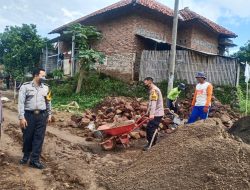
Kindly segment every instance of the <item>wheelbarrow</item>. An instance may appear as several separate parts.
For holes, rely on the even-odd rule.
[[[125,148],[129,147],[129,133],[139,128],[145,123],[149,120],[149,118],[144,116],[135,121],[133,120],[129,120],[121,123],[115,124],[107,124],[100,126],[99,126],[97,130],[101,132],[105,137],[101,143],[100,142],[101,147],[105,150],[111,150],[115,148],[117,143],[121,143],[124,147]]]

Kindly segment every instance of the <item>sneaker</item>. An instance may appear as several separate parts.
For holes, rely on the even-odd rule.
[[[29,166],[35,168],[40,169],[44,169],[45,167],[41,162],[37,161],[31,161],[29,164]]]

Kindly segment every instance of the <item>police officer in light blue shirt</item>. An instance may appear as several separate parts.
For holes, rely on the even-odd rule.
[[[18,107],[20,126],[22,130],[23,134],[23,157],[20,161],[20,164],[26,164],[30,158],[29,166],[43,170],[44,166],[40,161],[40,156],[45,135],[46,127],[47,122],[51,122],[51,93],[48,86],[44,83],[46,74],[44,69],[34,69],[33,74],[33,80],[22,85],[19,91]]]

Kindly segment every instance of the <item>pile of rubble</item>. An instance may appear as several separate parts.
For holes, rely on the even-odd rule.
[[[117,97],[107,97],[102,103],[92,110],[87,110],[81,115],[71,115],[71,121],[67,122],[69,126],[83,128],[86,133],[87,140],[92,140],[92,137],[95,137],[90,128],[95,129],[99,126],[111,123],[122,123],[129,120],[136,120],[142,116],[147,113],[147,102],[143,101],[142,102],[142,98],[137,98]],[[145,136],[145,133],[142,129],[137,131],[130,134],[133,138],[137,139]],[[144,128],[146,125],[144,123]]]
[[[223,124],[227,127],[231,127],[235,121],[237,121],[241,116],[241,115],[233,110],[232,109],[229,105],[223,105],[219,100],[214,97],[213,96],[211,108],[209,113],[209,117],[212,118],[220,118]],[[181,117],[182,118],[188,118],[188,117],[190,113],[191,104],[191,100],[190,99],[186,99],[180,102],[179,103],[179,114]]]
[[[143,101],[142,102],[142,98],[113,97],[107,97],[102,103],[92,110],[87,110],[81,115],[71,115],[71,120],[67,124],[73,127],[77,127],[83,129],[88,140],[92,140],[95,136],[92,132],[94,131],[90,129],[95,129],[102,125],[113,123],[121,123],[125,121],[131,120],[135,120],[147,113],[147,102]],[[230,106],[221,104],[216,98],[213,98],[213,101],[209,116],[215,118],[220,118],[225,127],[231,127],[234,122],[240,118],[240,114],[233,112]],[[190,99],[186,99],[179,102],[179,113],[180,118],[187,119],[190,113],[191,102]],[[164,116],[160,125],[160,129],[167,129],[173,122],[173,115],[169,114],[168,115],[166,110]],[[131,136],[137,139],[145,136],[144,130],[146,126],[146,122],[141,130],[131,133]]]

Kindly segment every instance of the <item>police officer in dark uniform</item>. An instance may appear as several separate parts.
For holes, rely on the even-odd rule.
[[[46,74],[44,69],[34,69],[33,74],[33,80],[22,85],[19,91],[18,109],[19,113],[20,126],[22,130],[23,134],[23,157],[20,161],[20,164],[26,164],[30,159],[29,165],[35,168],[42,169],[46,167],[40,162],[40,156],[45,135],[46,127],[47,122],[51,122],[51,93],[48,86],[44,83]]]

